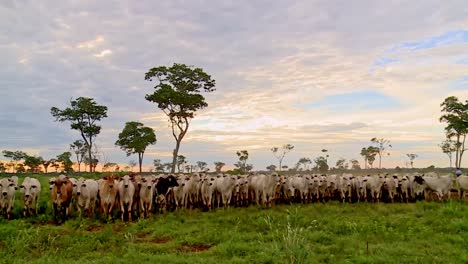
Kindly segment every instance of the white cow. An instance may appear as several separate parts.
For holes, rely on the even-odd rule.
[[[219,208],[220,200],[221,200],[223,204],[224,208],[228,208],[235,188],[236,182],[236,178],[233,176],[227,175],[223,175],[221,176],[216,178],[214,183],[215,187],[214,193],[215,192],[217,196],[217,202]]]
[[[366,192],[370,192],[371,198],[374,202],[379,202],[380,200],[381,195],[381,191],[384,181],[384,177],[380,175],[376,176],[369,176],[369,175],[364,178],[363,182],[365,182]]]
[[[40,182],[36,179],[34,178],[26,177],[20,187],[20,192],[22,193],[23,203],[23,216],[25,217],[32,214],[33,211],[36,216],[37,214],[40,194],[41,190],[41,186]]]
[[[259,201],[258,202],[259,197],[261,197],[262,205],[269,207],[271,207],[272,203],[275,198],[275,192],[278,185],[279,187],[280,181],[280,177],[275,173],[274,173],[270,175],[261,174],[257,175],[257,178],[254,187],[256,194],[257,200],[257,204]],[[306,184],[305,188],[308,189],[308,187]]]
[[[215,183],[216,177],[212,176],[208,176],[204,178],[203,178],[201,186],[201,195],[202,201],[204,206],[209,209],[210,211],[213,206],[212,201],[213,203],[213,198],[215,187]]]
[[[128,214],[128,220],[131,221],[131,215],[133,203],[133,199],[135,191],[135,187],[133,183],[128,175],[126,175],[120,179],[118,186],[118,192],[120,201],[121,217],[122,221],[124,221],[125,212],[126,213]],[[127,208],[127,211],[125,211],[125,208]]]
[[[4,178],[0,180],[0,209],[4,216],[8,219],[10,219],[12,214],[12,209],[14,205],[15,195],[17,187],[15,184],[14,180],[10,178]]]
[[[154,189],[154,183],[156,182],[156,178],[150,177],[144,177],[141,179],[140,196],[140,211],[141,217],[148,217],[150,214],[152,210],[153,195]]]
[[[440,202],[441,201],[442,201],[443,196],[448,194],[450,191],[452,187],[453,177],[452,175],[446,175],[444,176],[437,177],[421,176],[415,176],[414,180],[416,183],[425,187],[425,189],[431,191],[436,194]]]
[[[385,189],[388,193],[388,195],[391,202],[393,203],[394,199],[394,197],[397,193],[398,183],[398,177],[396,176],[387,176],[384,178],[383,189]]]
[[[84,179],[80,178],[76,183],[76,187],[75,194],[76,192],[77,208],[81,217],[81,210],[84,210],[90,217],[96,206],[99,188],[99,185],[97,181],[90,179]]]
[[[468,176],[459,176],[456,181],[457,181],[458,189],[458,191],[460,199],[464,199],[465,193],[466,192],[468,192]]]

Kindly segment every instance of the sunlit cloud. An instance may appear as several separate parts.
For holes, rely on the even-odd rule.
[[[394,146],[391,155],[383,161],[384,166],[404,166],[406,153],[418,153],[417,166],[447,166],[447,159],[436,145],[444,138],[443,125],[438,120],[442,100],[451,94],[468,99],[467,75],[468,69],[468,15],[464,1],[438,4],[409,2],[404,8],[398,3],[369,1],[346,3],[300,1],[286,2],[201,2],[192,3],[137,1],[118,1],[108,10],[109,3],[99,1],[91,3],[58,3],[48,10],[47,18],[34,16],[45,9],[41,3],[31,2],[21,9],[5,6],[0,13],[10,31],[0,36],[0,53],[6,66],[0,69],[0,123],[0,146],[11,149],[30,149],[43,156],[52,157],[68,149],[69,144],[80,135],[70,130],[68,124],[55,123],[50,115],[50,106],[64,107],[71,97],[90,96],[109,108],[109,117],[102,122],[103,129],[97,143],[110,161],[126,164],[131,158],[113,144],[126,121],[140,121],[156,130],[158,143],[148,148],[145,163],[148,167],[153,159],[170,160],[174,144],[167,118],[155,105],[146,101],[143,96],[152,91],[153,83],[144,81],[144,73],[151,67],[179,62],[201,67],[216,79],[218,90],[206,96],[209,107],[197,113],[181,146],[181,152],[192,163],[201,160],[211,163],[218,160],[233,164],[236,160],[235,150],[249,149],[254,167],[261,169],[275,161],[270,151],[270,147],[290,143],[296,146],[285,161],[293,165],[301,156],[316,157],[322,148],[330,149],[331,163],[340,157],[360,159],[359,152],[373,136],[389,138]],[[44,94],[54,94],[54,100],[45,99]],[[16,18],[19,14],[23,18],[21,23]],[[160,12],[152,12],[156,7]]]
[[[98,58],[101,58],[109,55],[112,54],[112,51],[108,49],[104,50],[99,53],[92,55]]]

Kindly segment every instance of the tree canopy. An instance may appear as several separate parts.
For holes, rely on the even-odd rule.
[[[204,96],[199,93],[203,92],[211,92],[215,90],[215,81],[211,77],[200,68],[195,68],[182,64],[176,63],[169,67],[163,66],[151,68],[145,75],[145,80],[151,81],[155,80],[157,82],[154,87],[155,91],[145,96],[146,100],[157,104],[158,108],[162,110],[168,117],[171,124],[172,134],[176,142],[176,146],[173,152],[172,172],[175,172],[179,148],[181,142],[188,130],[191,119],[194,118],[196,112],[208,106]]]
[[[450,140],[455,139],[455,166],[460,169],[462,158],[465,150],[465,143],[466,137],[468,133],[468,100],[465,100],[465,102],[460,101],[456,96],[450,96],[445,99],[441,104],[442,115],[440,118],[440,122],[447,123],[445,130],[446,134],[446,138]]]
[[[93,98],[84,97],[80,97],[74,100],[69,101],[71,106],[62,110],[55,107],[51,107],[51,113],[55,120],[55,121],[62,122],[69,121],[71,129],[80,131],[79,132],[88,147],[88,160],[93,160],[92,155],[92,149],[94,140],[101,130],[101,126],[96,122],[100,121],[107,116],[107,106],[98,105]],[[94,166],[90,166],[91,173]]]
[[[147,147],[156,143],[156,136],[153,129],[150,127],[145,127],[142,123],[138,122],[127,122],[122,132],[118,135],[118,140],[114,143],[126,152],[127,156],[134,154],[138,154],[139,168],[140,174],[142,171],[142,165],[144,153]]]

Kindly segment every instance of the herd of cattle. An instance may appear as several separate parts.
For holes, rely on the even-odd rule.
[[[207,210],[217,207],[260,205],[270,207],[275,203],[293,203],[326,202],[330,200],[338,200],[342,202],[409,202],[417,200],[449,197],[454,186],[458,191],[459,196],[462,200],[468,190],[468,176],[455,177],[451,175],[439,176],[435,174],[353,176],[352,174],[332,175],[308,175],[280,176],[276,173],[268,174],[255,174],[236,176],[221,174],[208,174],[143,176],[134,174],[119,177],[110,175],[98,180],[80,178],[76,179],[62,175],[49,179],[50,196],[54,211],[55,222],[64,221],[68,216],[71,208],[76,208],[80,216],[84,213],[89,216],[98,211],[105,217],[112,218],[114,211],[119,211],[122,220],[129,220],[141,217],[147,217],[152,213],[164,210],[174,210],[178,208],[201,208]],[[37,179],[26,177],[18,187],[18,176],[0,179],[0,204],[1,214],[11,219],[16,190],[19,188],[22,195],[24,217],[37,213],[41,186]]]

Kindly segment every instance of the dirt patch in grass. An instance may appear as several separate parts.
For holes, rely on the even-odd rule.
[[[178,247],[178,251],[182,253],[192,253],[201,252],[209,250],[212,246],[213,245],[199,244],[191,244],[183,243]]]
[[[162,236],[164,237],[155,237],[150,240],[149,241],[149,242],[157,244],[162,244],[167,243],[172,240],[172,238],[167,236]]]
[[[96,232],[100,231],[104,229],[104,226],[100,225],[91,225],[87,227],[86,226],[85,230],[91,232]]]
[[[124,230],[124,226],[122,225],[114,225],[113,228],[113,232],[115,233],[119,233],[123,231]]]
[[[139,233],[135,235],[136,237],[140,239],[144,239],[144,238],[148,237],[149,234],[147,233]]]
[[[36,221],[30,222],[34,225],[41,226],[50,225],[54,226],[58,226],[61,224],[56,224],[53,220],[49,220],[47,221]]]

